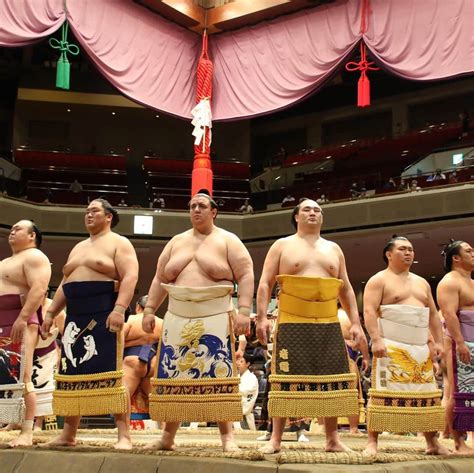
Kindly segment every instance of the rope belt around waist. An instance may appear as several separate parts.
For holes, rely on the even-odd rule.
[[[204,318],[236,310],[233,306],[231,296],[227,295],[213,299],[204,301],[182,301],[174,298],[170,295],[169,300],[168,311],[178,316],[186,318]]]
[[[385,319],[379,319],[379,325],[381,334],[383,338],[387,338],[397,342],[415,345],[425,345],[428,340],[428,327],[417,327],[409,326]]]
[[[282,293],[279,300],[279,309],[283,312],[302,317],[317,319],[321,322],[331,323],[332,322],[338,322],[337,311],[337,300],[333,299],[328,301],[307,301],[291,295]]]

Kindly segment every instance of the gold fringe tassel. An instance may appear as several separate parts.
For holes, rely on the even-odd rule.
[[[127,390],[122,384],[123,370],[106,372],[83,375],[66,375],[58,374],[55,376],[56,384],[56,388],[53,394],[53,411],[55,415],[66,416],[100,415],[103,414],[122,414],[127,412],[128,408],[128,395]],[[106,387],[88,388],[87,385],[96,382],[108,384],[106,383],[116,380],[114,385],[110,387]],[[66,389],[61,389],[61,383],[65,383]]]
[[[240,394],[214,395],[204,395],[200,396],[192,395],[187,396],[179,395],[158,395],[151,393],[149,407],[151,418],[156,421],[171,422],[189,421],[200,422],[228,422],[240,421],[243,416],[242,411],[241,398]]]
[[[420,432],[427,432],[442,431],[445,426],[445,413],[443,407],[439,406],[429,407],[406,407],[384,406],[374,406],[369,403],[367,416],[368,420],[367,427],[369,431],[378,432],[386,431],[399,433]]]
[[[55,391],[53,395],[53,410],[55,415],[64,416],[79,416],[90,415],[113,414],[122,414],[127,412],[128,400],[127,389],[123,386],[113,388],[74,392],[62,391]]]
[[[359,410],[358,393],[357,389],[348,389],[350,390],[339,391],[317,392],[273,391],[269,393],[268,409],[271,417],[328,417],[349,416],[359,414]]]

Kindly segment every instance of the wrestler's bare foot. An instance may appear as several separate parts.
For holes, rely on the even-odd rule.
[[[268,443],[261,447],[259,449],[260,452],[266,454],[275,454],[280,452],[281,450],[281,442],[274,441],[271,439]]]
[[[0,429],[2,431],[6,431],[19,430],[21,429],[21,425],[16,423],[10,423]]]
[[[378,451],[378,448],[376,443],[370,443],[370,441],[364,450],[363,449],[362,455],[373,456],[377,455]]]
[[[32,446],[33,444],[33,434],[30,430],[30,432],[23,432],[16,438],[9,442],[9,447],[13,448],[20,447],[25,447]]]
[[[436,443],[436,444],[426,449],[425,452],[428,455],[452,455],[452,453],[450,450],[438,443]]]
[[[117,450],[130,450],[133,448],[132,443],[130,438],[121,438],[123,439],[119,439],[117,443],[114,445],[114,449]]]
[[[59,435],[59,436],[48,442],[37,445],[42,448],[57,447],[75,447],[76,445],[76,440],[73,438],[69,438],[62,436],[64,435]]]
[[[228,441],[223,441],[222,444],[223,452],[233,452],[240,451],[240,449],[233,439]]]
[[[175,446],[173,441],[167,443],[162,439],[160,439],[150,443],[143,447],[144,450],[163,450],[174,451],[176,447]]]
[[[329,440],[329,438],[326,442],[325,449],[326,452],[330,452],[339,453],[339,452],[350,453],[354,451],[345,445],[338,439],[333,439]]]
[[[473,449],[469,447],[464,443],[456,447],[453,453],[459,455],[467,455],[474,456],[474,449]]]

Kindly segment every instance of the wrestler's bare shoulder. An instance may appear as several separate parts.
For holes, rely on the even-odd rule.
[[[422,286],[426,288],[429,288],[429,283],[422,277],[414,273],[410,272],[409,273],[409,277],[411,282],[421,287]]]
[[[37,248],[29,248],[29,249],[22,251],[18,256],[24,263],[37,265],[40,264],[49,264],[50,263],[48,258],[42,251]]]

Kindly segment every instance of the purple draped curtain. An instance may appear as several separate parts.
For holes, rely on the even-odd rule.
[[[307,10],[232,32],[211,36],[209,40],[211,57],[215,64],[213,102],[213,119],[218,120],[244,118],[266,113],[286,107],[302,99],[319,88],[346,59],[362,37],[371,53],[382,67],[404,78],[419,80],[434,80],[472,72],[474,68],[474,42],[471,25],[474,11],[474,1],[467,0],[370,0],[366,34],[361,34],[361,0],[339,0],[331,4]],[[189,119],[195,96],[195,75],[201,40],[199,36],[163,19],[129,0],[66,0],[67,14],[64,9],[64,0],[0,0],[0,46],[20,46],[33,43],[57,30],[66,17],[80,45],[103,75],[121,92],[133,100],[152,108]]]

